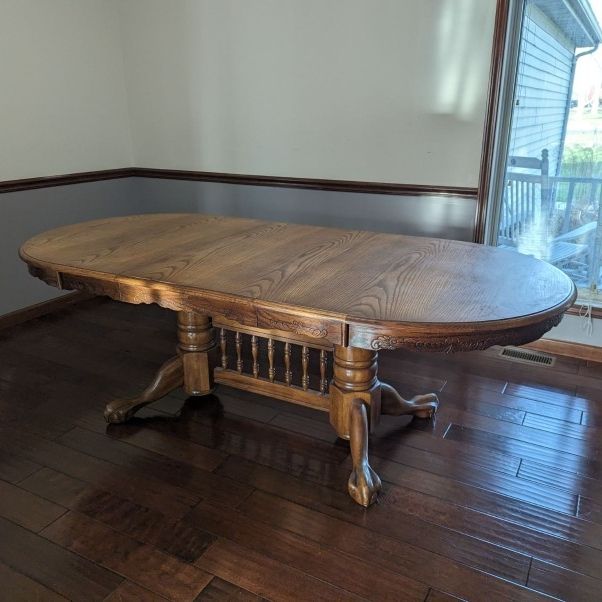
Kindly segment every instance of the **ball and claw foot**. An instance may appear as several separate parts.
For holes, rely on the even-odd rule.
[[[439,402],[436,394],[418,395],[409,400],[402,398],[393,386],[381,382],[381,413],[391,415],[412,415],[418,418],[427,419],[432,418],[437,410]]]
[[[369,506],[376,501],[378,494],[382,487],[381,480],[368,463],[355,467],[350,476],[348,482],[348,490],[351,497],[359,504],[365,507]]]
[[[130,419],[135,413],[139,409],[147,403],[137,403],[137,398],[133,399],[120,399],[114,400],[107,404],[104,411],[104,417],[107,423],[112,424],[118,424],[123,423]]]
[[[374,503],[382,486],[380,478],[370,466],[368,456],[368,418],[366,406],[361,399],[354,399],[351,404],[349,420],[350,445],[353,467],[348,482],[348,491],[353,500],[362,506],[367,507]]]

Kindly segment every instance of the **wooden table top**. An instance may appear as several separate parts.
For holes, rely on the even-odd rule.
[[[58,228],[33,237],[22,246],[20,253],[34,275],[63,288],[85,289],[129,302],[154,302],[173,309],[194,309],[218,314],[243,324],[289,330],[339,343],[372,348],[416,347],[438,349],[473,349],[497,343],[520,343],[537,338],[557,322],[575,299],[575,286],[564,273],[550,265],[517,252],[465,242],[197,214],[152,214],[92,221]],[[337,342],[331,335],[331,323],[335,324]]]

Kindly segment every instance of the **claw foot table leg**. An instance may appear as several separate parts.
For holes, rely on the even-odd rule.
[[[418,395],[409,400],[402,398],[393,386],[381,382],[381,413],[391,415],[413,415],[419,418],[431,418],[437,411],[439,401],[436,394],[432,394]]]
[[[178,313],[178,355],[170,359],[162,365],[152,383],[138,396],[131,398],[114,400],[107,404],[104,413],[105,419],[110,423],[119,423],[126,422],[141,408],[159,399],[182,385],[186,393],[192,396],[202,396],[212,393],[214,386],[211,352],[215,346],[215,337],[210,317],[192,312],[183,311]]]
[[[125,422],[133,416],[136,411],[168,394],[172,390],[182,385],[183,381],[183,365],[181,356],[175,356],[165,362],[159,370],[152,383],[138,396],[131,398],[113,400],[107,404],[104,412],[104,416],[107,422],[115,424]]]
[[[348,483],[348,491],[352,498],[361,505],[367,507],[374,502],[381,488],[381,480],[369,464],[368,455],[368,422],[365,404],[359,399],[352,399],[350,413],[350,445],[353,464],[353,468]]]
[[[350,441],[353,469],[348,482],[348,489],[351,496],[356,502],[366,507],[375,501],[381,486],[380,479],[369,465],[368,452],[368,432],[375,427],[380,415],[380,384],[377,379],[377,352],[356,348],[336,346],[334,350],[334,376],[330,389],[331,406],[330,411],[330,421],[339,436]]]

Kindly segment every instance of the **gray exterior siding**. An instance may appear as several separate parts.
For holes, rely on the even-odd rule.
[[[567,102],[570,97],[571,75],[575,46],[539,8],[529,4],[526,10],[519,60],[514,111],[512,121],[509,154],[515,156],[540,157],[542,149],[547,148],[549,152],[550,175],[556,175],[561,155],[563,132]]]

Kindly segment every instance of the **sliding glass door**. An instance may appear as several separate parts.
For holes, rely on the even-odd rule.
[[[512,94],[507,94],[506,109],[510,114],[509,127],[506,132],[503,181],[499,186],[494,219],[490,220],[489,239],[495,244],[544,259],[563,270],[574,279],[583,298],[601,303],[602,233],[602,114],[601,97],[602,75],[602,50],[598,46],[602,38],[599,22],[602,18],[602,0],[524,0],[520,5],[522,18],[516,19],[518,49]]]

